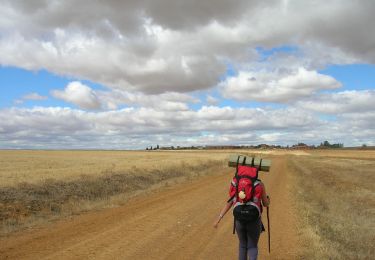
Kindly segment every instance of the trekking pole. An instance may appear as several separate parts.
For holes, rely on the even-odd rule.
[[[271,250],[271,244],[270,231],[270,227],[269,212],[269,205],[267,208],[267,214],[268,230],[268,244],[269,254]]]

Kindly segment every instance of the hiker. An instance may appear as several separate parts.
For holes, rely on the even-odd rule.
[[[260,214],[261,214],[263,206],[268,207],[270,203],[270,199],[266,192],[265,186],[260,180],[256,179],[253,185],[254,190],[252,193],[250,201],[253,202],[246,203],[244,199],[244,191],[238,192],[238,188],[234,177],[231,183],[230,194],[231,198],[227,202],[221,211],[218,217],[213,226],[217,228],[219,223],[224,216],[229,210],[233,205],[235,210],[238,205],[242,205],[251,203],[253,204],[257,204],[257,211],[259,211],[255,220],[246,221],[240,220],[235,218],[234,225],[235,230],[239,239],[239,255],[238,259],[243,260],[247,259],[256,260],[258,253],[258,242],[261,232],[264,231],[264,227],[262,223]],[[242,183],[237,181],[240,185]]]

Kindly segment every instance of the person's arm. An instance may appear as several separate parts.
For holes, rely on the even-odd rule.
[[[227,202],[221,211],[218,217],[214,223],[214,228],[217,228],[219,223],[221,220],[231,207],[233,203],[232,199],[230,202]]]
[[[266,207],[268,207],[270,203],[270,199],[268,195],[267,194],[265,187],[263,183],[259,184],[263,186],[262,187],[263,190],[261,200],[262,198],[262,205]]]

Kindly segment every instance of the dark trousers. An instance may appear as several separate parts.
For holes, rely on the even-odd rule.
[[[258,250],[258,242],[262,228],[261,220],[259,219],[253,222],[244,223],[237,221],[235,226],[237,235],[239,239],[239,255],[238,260],[246,260],[248,259],[253,260],[257,260]]]

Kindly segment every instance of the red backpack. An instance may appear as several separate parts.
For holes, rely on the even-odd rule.
[[[262,211],[261,200],[262,190],[260,186],[260,181],[258,178],[258,170],[260,167],[261,161],[259,167],[255,167],[253,163],[254,161],[254,157],[251,166],[243,165],[245,164],[246,156],[240,166],[237,158],[237,164],[235,176],[233,178],[229,192],[230,197],[231,197],[228,201],[234,200],[235,203],[233,211],[234,219],[243,222],[250,222],[259,219]]]

